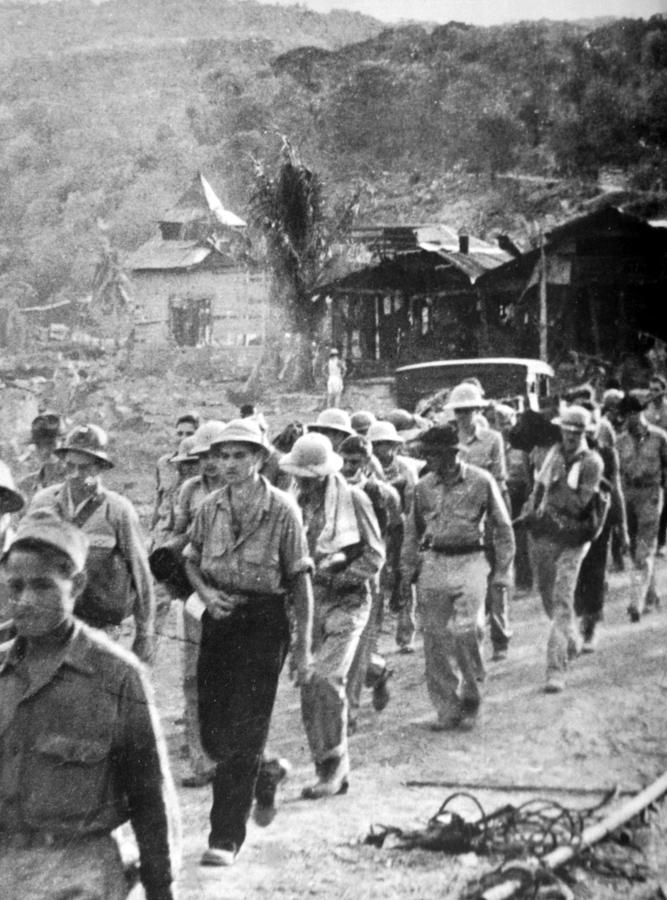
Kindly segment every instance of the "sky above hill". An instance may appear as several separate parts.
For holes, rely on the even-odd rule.
[[[300,5],[306,6],[318,12],[327,12],[334,8],[344,9],[371,15],[383,21],[395,21],[401,19],[410,19],[436,22],[461,21],[479,25],[488,25],[530,19],[570,20],[612,16],[616,17],[647,18],[657,13],[667,14],[667,0],[490,0],[413,0],[301,0]],[[283,5],[293,5],[294,0],[268,0]]]

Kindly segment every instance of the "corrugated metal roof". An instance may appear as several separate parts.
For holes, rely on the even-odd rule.
[[[196,241],[163,240],[158,236],[152,238],[131,254],[127,260],[127,268],[133,271],[144,270],[177,269],[189,269],[202,263],[213,251],[212,246]]]
[[[512,256],[499,248],[494,248],[488,245],[489,249],[479,250],[472,250],[468,253],[450,252],[430,244],[419,244],[424,249],[436,253],[467,275],[472,284],[485,272],[495,268],[511,260]]]

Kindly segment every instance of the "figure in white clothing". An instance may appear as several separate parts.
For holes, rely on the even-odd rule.
[[[338,350],[332,349],[330,352],[326,370],[327,378],[327,408],[336,408],[340,406],[341,399],[344,387],[343,379],[345,374],[345,365],[339,356]]]

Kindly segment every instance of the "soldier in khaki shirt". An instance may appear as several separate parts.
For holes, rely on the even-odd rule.
[[[484,622],[484,600],[488,567],[485,563],[484,537],[493,539],[494,583],[506,585],[510,579],[515,547],[511,521],[497,484],[488,472],[461,461],[459,439],[455,428],[446,425],[433,427],[422,436],[421,456],[426,459],[430,472],[417,483],[412,510],[407,518],[402,557],[403,576],[410,582],[417,582],[423,614],[424,646],[427,688],[438,715],[433,730],[443,730],[471,725],[481,701],[478,679],[484,670],[481,654]],[[488,518],[492,527],[484,527]]]
[[[452,389],[445,409],[450,410],[455,416],[459,439],[461,459],[469,464],[485,470],[495,479],[509,512],[511,507],[507,489],[507,469],[504,442],[501,434],[480,422],[482,410],[488,405],[484,400],[481,389],[474,383],[463,382]],[[512,634],[509,621],[509,590],[512,583],[502,584],[492,578],[495,567],[493,552],[494,540],[487,534],[486,545],[487,558],[491,568],[486,597],[486,612],[490,622],[490,632],[494,661],[506,658]]]
[[[628,608],[628,613],[632,621],[637,621],[646,609],[659,604],[655,586],[654,559],[667,475],[667,432],[648,423],[644,410],[644,403],[639,396],[631,392],[619,403],[619,414],[625,419],[625,429],[618,436],[617,441],[621,478],[625,497],[629,534],[634,566],[638,573],[636,592]]]
[[[0,891],[4,900],[51,900],[57,896],[119,900],[127,896],[127,882],[112,832],[129,820],[133,828],[140,853],[140,875],[147,900],[173,900],[172,842],[176,812],[158,720],[145,677],[137,660],[98,632],[75,620],[73,612],[76,596],[83,586],[87,541],[82,531],[45,510],[22,519],[15,538],[2,560],[16,635],[0,668]]]

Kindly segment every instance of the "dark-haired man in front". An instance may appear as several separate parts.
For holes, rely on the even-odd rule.
[[[128,820],[132,825],[140,852],[140,875],[147,900],[173,900],[171,844],[177,815],[158,720],[142,670],[134,657],[73,617],[74,604],[85,583],[86,537],[79,529],[48,511],[23,518],[13,542],[2,558],[15,634],[0,668],[0,882],[3,900],[45,900],[61,896],[121,900],[127,896],[127,881],[112,832]]]

